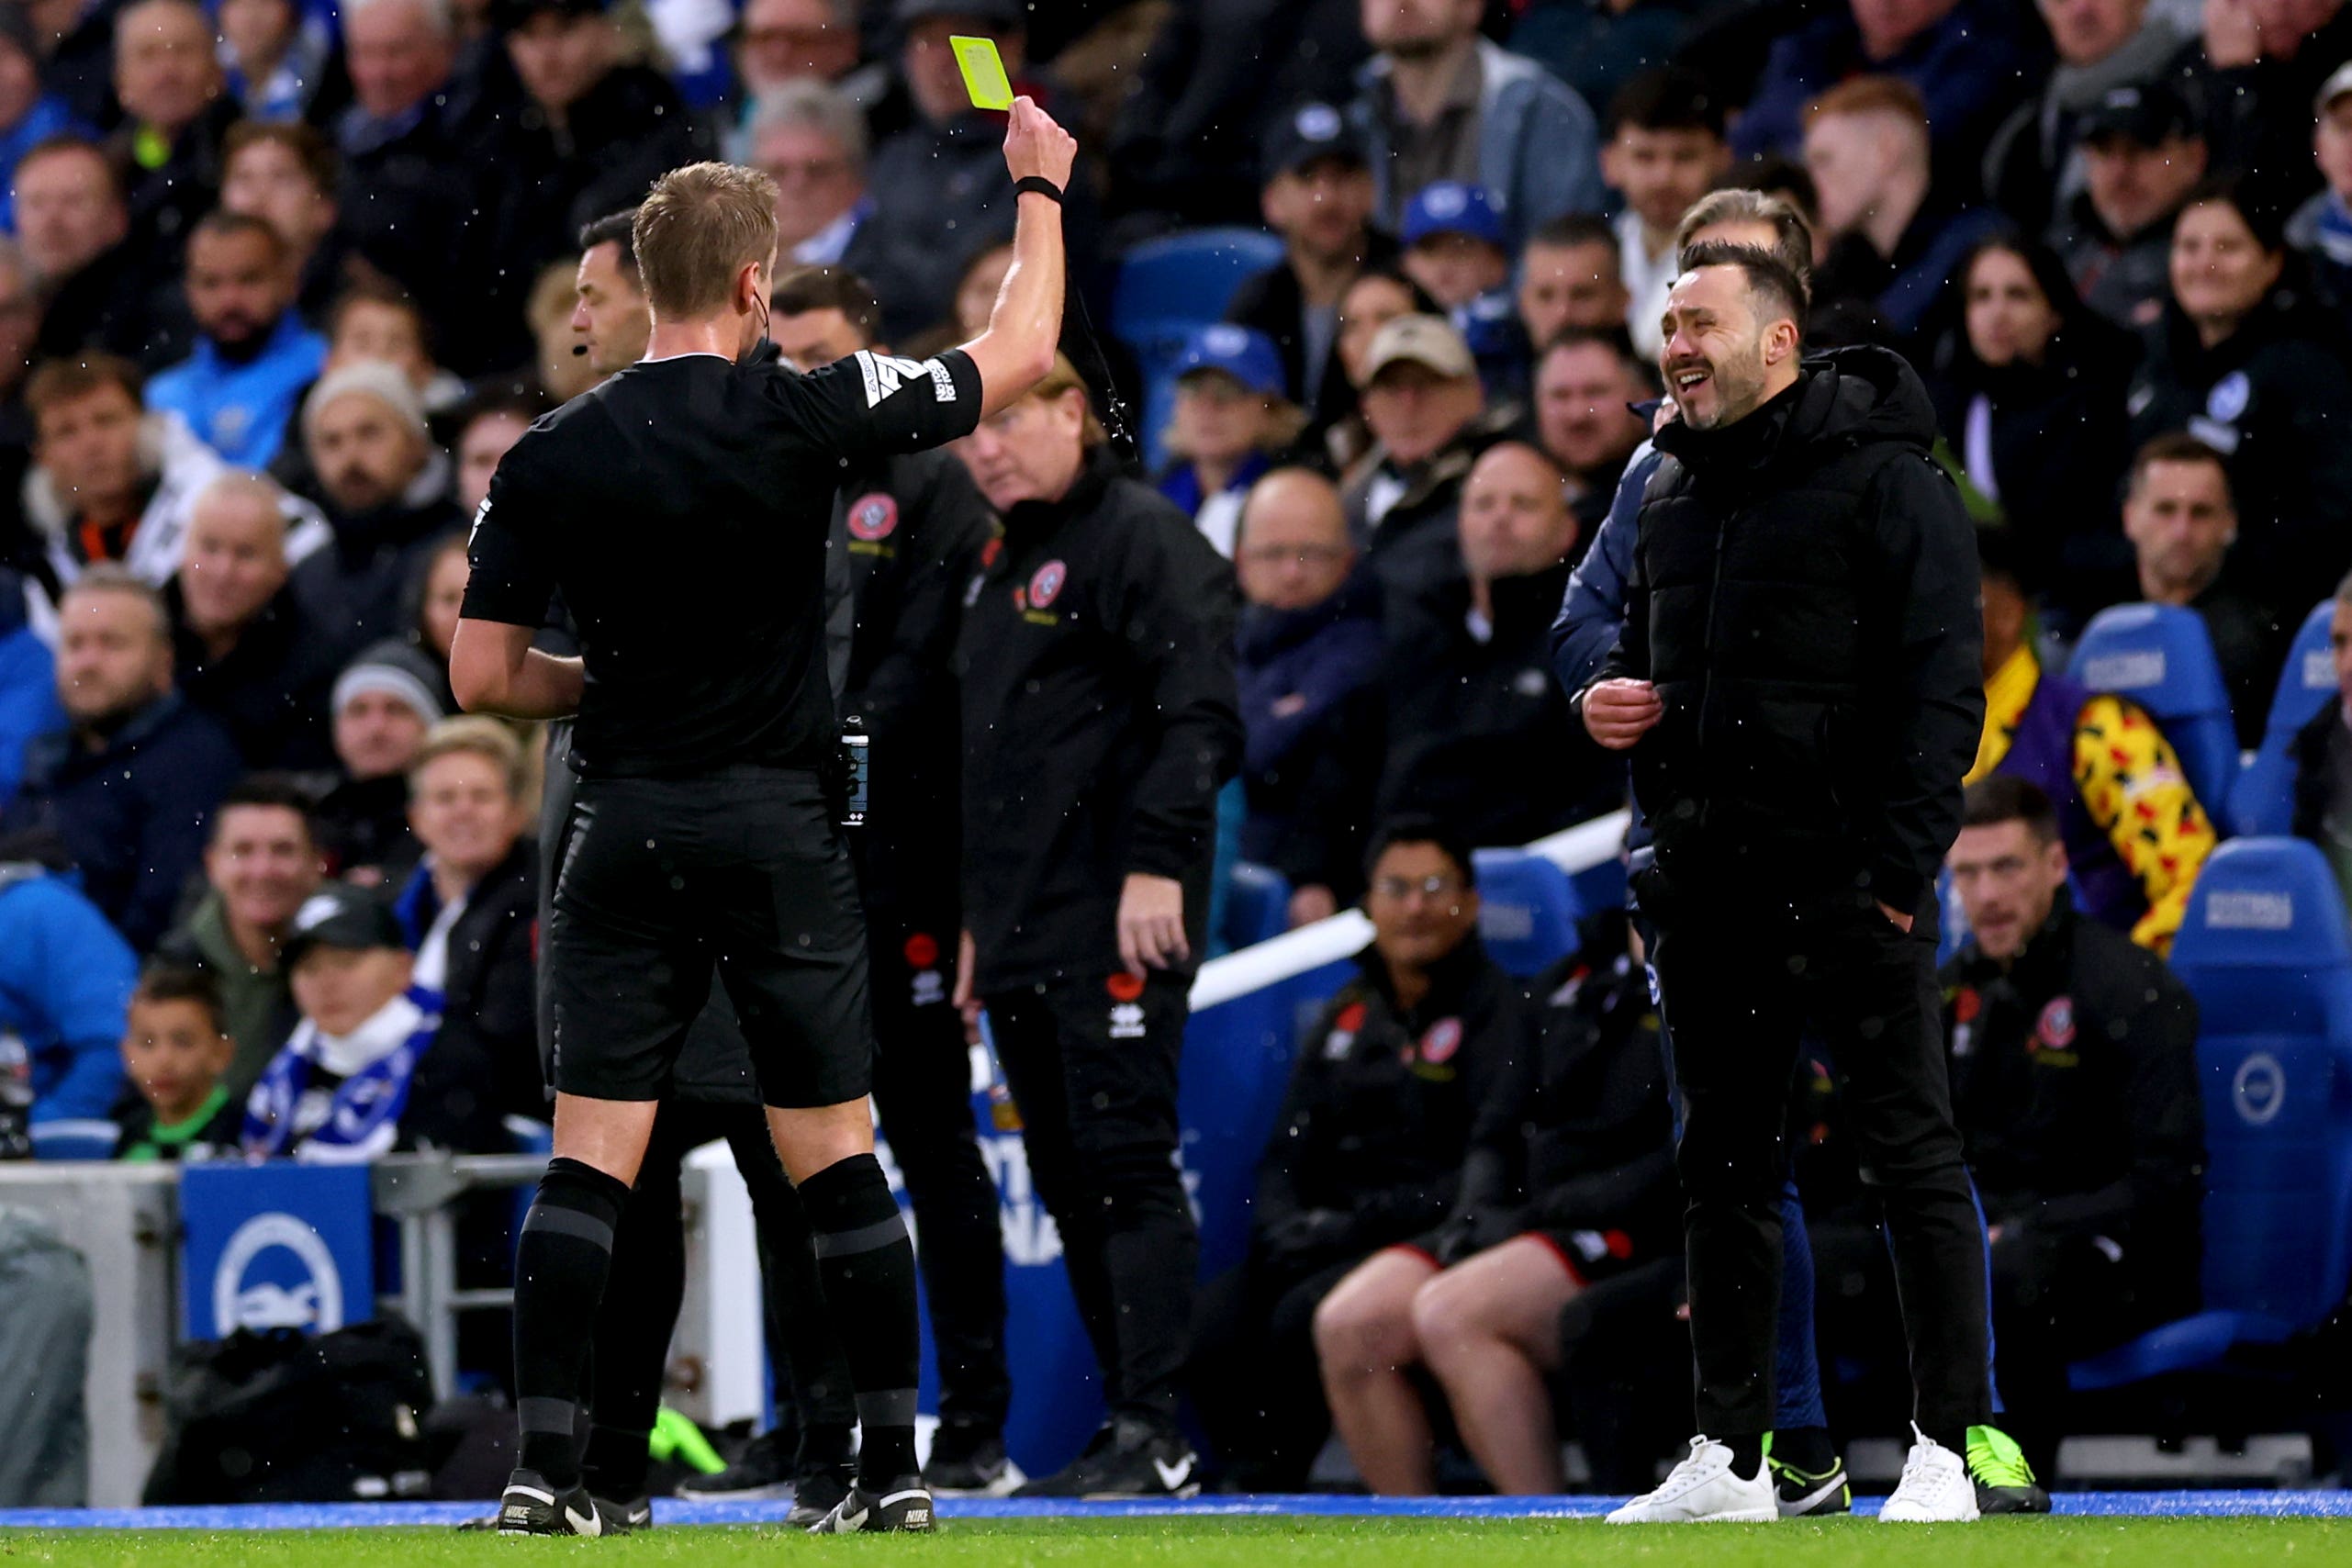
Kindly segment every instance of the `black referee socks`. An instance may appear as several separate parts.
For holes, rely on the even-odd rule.
[[[812,1235],[824,1296],[855,1385],[861,1436],[858,1479],[869,1490],[879,1491],[895,1480],[915,1473],[914,1421],[919,1358],[914,1254],[903,1219],[876,1158],[868,1153],[836,1161],[797,1187]]]
[[[580,1467],[575,1439],[585,1359],[610,1271],[614,1230],[629,1192],[625,1182],[582,1162],[561,1157],[551,1161],[522,1226],[515,1260],[515,1365],[522,1467],[539,1472],[558,1493],[579,1484]]]

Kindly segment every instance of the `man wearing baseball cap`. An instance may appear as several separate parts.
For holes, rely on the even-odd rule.
[[[1505,410],[1490,413],[1470,348],[1455,327],[1437,316],[1407,315],[1383,324],[1365,357],[1360,390],[1364,417],[1377,442],[1365,472],[1347,487],[1344,498],[1352,533],[1365,548],[1384,590],[1392,596],[1414,597],[1461,573],[1454,522],[1463,482],[1478,453],[1500,436]]]
[[[2155,319],[2169,289],[2168,269],[2172,222],[2187,195],[2207,173],[2209,144],[2194,106],[2178,88],[2161,83],[2111,88],[2080,118],[2078,140],[2084,186],[2066,206],[2049,235],[2087,304],[2117,323],[2136,328]]]
[[[2304,256],[2314,292],[2341,314],[2352,309],[2352,62],[2347,62],[2329,75],[2315,101],[2314,155],[2326,188],[2310,198],[2290,219],[2285,232],[2288,244]]]
[[[1371,226],[1374,185],[1361,148],[1338,108],[1326,102],[1305,102],[1276,117],[1266,137],[1260,158],[1260,209],[1267,226],[1285,241],[1282,263],[1244,282],[1227,308],[1226,320],[1264,333],[1280,353],[1287,394],[1321,427],[1354,410],[1354,392],[1338,361],[1338,308],[1345,292],[1365,267],[1390,264],[1396,253],[1392,241]]]

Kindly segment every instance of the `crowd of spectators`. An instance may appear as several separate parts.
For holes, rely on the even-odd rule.
[[[1987,707],[1959,890],[1984,939],[1954,961],[1962,998],[2019,987],[2029,962],[2104,965],[2096,985],[2154,985],[2220,818],[2145,711],[2066,677],[2064,650],[2102,607],[2142,599],[2197,612],[2252,746],[2295,629],[2335,583],[2335,661],[2345,691],[2296,738],[2296,830],[2352,867],[2352,7],[2337,0],[9,0],[0,16],[0,1032],[23,1042],[31,1146],[111,1120],[129,1159],[230,1152],[353,1159],[399,1145],[505,1148],[509,1119],[545,1115],[532,1028],[539,733],[457,714],[446,659],[467,572],[464,534],[501,455],[535,417],[635,360],[645,341],[625,215],[658,173],[713,155],[748,161],[777,181],[783,258],[864,278],[879,308],[866,338],[920,353],[974,333],[1008,264],[1014,210],[995,118],[969,107],[947,38],[992,38],[1015,82],[1081,133],[1067,218],[1077,289],[1106,321],[1118,257],[1137,242],[1205,224],[1263,225],[1282,255],[1161,364],[1070,335],[1093,381],[1163,375],[1173,408],[1155,486],[1232,563],[1246,605],[1235,647],[1247,746],[1233,814],[1238,852],[1287,878],[1294,924],[1363,902],[1378,935],[1305,1046],[1242,1273],[1204,1304],[1204,1414],[1238,1473],[1297,1482],[1331,1420],[1375,1486],[1426,1489],[1435,1428],[1450,1426],[1497,1487],[1556,1488],[1559,1427],[1627,1420],[1620,1347],[1657,1337],[1678,1285],[1656,1028],[1622,921],[1540,981],[1510,981],[1479,951],[1471,851],[1528,841],[1623,805],[1625,770],[1573,721],[1551,626],[1607,519],[1657,463],[1659,308],[1698,218],[1765,226],[1810,270],[1810,349],[1891,348],[1981,531]],[[2195,1118],[2165,1094],[2178,1054],[2111,1067],[2134,1090],[2017,1118],[1980,1064],[1957,1096],[1996,1235],[1999,1312],[2112,1225],[2167,1226],[2196,1179]],[[2034,1209],[2127,1167],[2142,1185],[2023,1257]],[[2045,1362],[2100,1337],[2002,1325],[1999,1340]],[[2022,926],[1993,941],[1980,922],[2023,879]],[[2098,1127],[2095,1159],[2023,1147]]]

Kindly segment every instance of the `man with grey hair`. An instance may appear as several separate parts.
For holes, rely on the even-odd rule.
[[[440,539],[465,522],[448,496],[446,459],[433,447],[415,387],[398,369],[381,361],[362,361],[322,377],[304,401],[302,436],[334,541],[296,571],[295,589],[330,633],[350,646],[398,633],[403,594]]]
[[[749,124],[749,162],[776,181],[779,252],[801,264],[841,265],[875,205],[866,187],[868,144],[864,120],[854,105],[835,89],[814,78],[802,78],[772,90],[755,103]]]
[[[325,543],[330,531],[312,510],[262,475],[229,469],[213,479],[194,498],[179,569],[164,588],[181,692],[192,705],[211,714],[226,729],[251,767],[304,771],[332,767],[333,755],[328,730],[329,695],[345,644],[316,622],[289,586],[295,535],[302,534],[309,550]]]
[[[478,286],[469,296],[447,259],[459,252],[473,200],[466,149],[481,135],[487,106],[477,84],[454,72],[459,44],[449,0],[342,0],[341,17],[353,101],[328,128],[343,167],[347,188],[364,196],[343,203],[338,222],[354,250],[409,290],[454,346],[470,341]]]

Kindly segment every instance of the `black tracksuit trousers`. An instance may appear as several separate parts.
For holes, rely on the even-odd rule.
[[[1175,1417],[1188,1351],[1198,1251],[1197,1229],[1178,1167],[1177,1071],[1188,1010],[1189,980],[1158,973],[1137,987],[1124,976],[1006,991],[985,998],[997,1055],[1021,1117],[1031,1179],[1058,1228],[1070,1287],[1100,1365],[1109,1407],[1167,1422]]]
[[[1881,1199],[1904,1321],[1917,1423],[1931,1437],[1957,1450],[1967,1427],[1990,1420],[1984,1237],[1952,1113],[1930,921],[1905,935],[1867,902],[1848,898],[1680,909],[1662,927],[1655,961],[1686,1115],[1677,1157],[1687,1202],[1686,1244],[1698,1430],[1717,1439],[1752,1437],[1772,1429],[1782,1260],[1781,1192],[1786,1170],[1786,1093],[1806,1025],[1817,1027],[1838,1068],[1865,1182]]]

